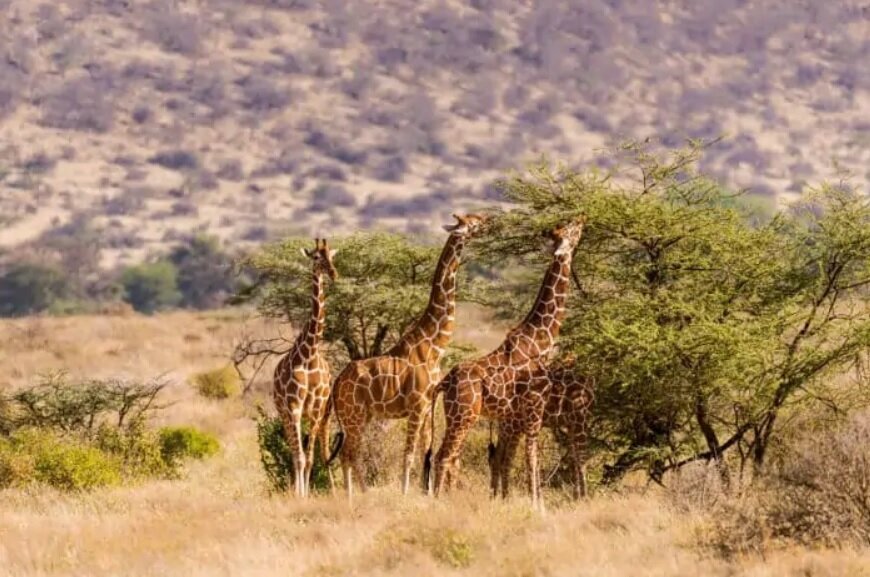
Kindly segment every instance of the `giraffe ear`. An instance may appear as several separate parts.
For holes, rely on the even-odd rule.
[[[338,249],[333,249],[329,250],[329,258],[332,259],[338,251]]]
[[[300,250],[302,255],[308,258],[313,258],[313,252],[303,247]]]

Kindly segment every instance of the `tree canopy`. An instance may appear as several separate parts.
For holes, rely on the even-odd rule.
[[[399,234],[381,232],[365,232],[330,240],[330,246],[339,250],[333,260],[339,277],[327,287],[328,301],[324,338],[332,355],[339,358],[357,359],[382,354],[424,310],[430,292],[432,277],[441,249],[440,245],[419,243]],[[310,247],[311,239],[292,238],[266,246],[244,263],[254,271],[257,281],[241,293],[241,300],[257,298],[259,312],[270,317],[283,318],[296,327],[302,326],[309,315],[312,289],[310,261],[300,256],[300,249]]]
[[[810,404],[832,415],[867,399],[867,391],[842,376],[866,359],[870,340],[870,201],[844,184],[819,187],[783,211],[763,219],[752,206],[697,171],[702,145],[695,143],[685,149],[661,154],[639,144],[623,147],[617,166],[609,171],[568,169],[543,165],[505,180],[501,187],[514,209],[500,216],[500,229],[484,250],[492,262],[539,263],[541,230],[584,212],[589,220],[573,264],[574,289],[562,339],[562,349],[578,358],[577,368],[597,379],[596,439],[607,458],[604,480],[616,480],[633,467],[645,466],[656,480],[667,470],[697,459],[714,459],[724,465],[726,455],[737,455],[729,462],[762,464],[781,431],[780,418]],[[523,273],[511,272],[512,290],[532,297],[535,288]],[[508,317],[516,314],[517,303],[490,295],[488,301]]]

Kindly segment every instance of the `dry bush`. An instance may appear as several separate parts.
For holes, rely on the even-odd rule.
[[[664,480],[666,488],[666,495],[671,505],[681,512],[702,512],[710,510],[722,502],[726,496],[719,468],[713,463],[699,461],[686,466],[668,475]]]
[[[201,372],[194,375],[190,378],[191,383],[200,395],[208,399],[223,400],[238,395],[241,389],[241,380],[238,372],[233,365],[228,365],[217,369]]]
[[[850,545],[861,546],[870,544],[870,414],[864,413],[856,416],[837,428],[806,436],[784,451],[780,463],[753,484],[744,495],[722,501],[711,509],[711,529],[702,540],[724,554],[743,553],[790,545],[841,547]]]
[[[79,78],[65,83],[50,93],[40,102],[42,113],[41,121],[43,125],[57,129],[104,133],[110,131],[113,125],[115,105],[112,99],[109,87],[92,78]]]

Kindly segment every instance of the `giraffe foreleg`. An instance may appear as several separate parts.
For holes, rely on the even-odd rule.
[[[572,454],[572,466],[574,479],[572,495],[575,500],[584,499],[588,496],[588,488],[586,474],[586,465],[588,436],[584,420],[584,422],[575,424],[571,431],[570,446]]]
[[[302,430],[301,423],[302,419],[301,408],[294,408],[286,417],[284,421],[284,429],[286,441],[291,454],[293,466],[294,478],[294,492],[297,497],[303,497],[305,486],[304,478],[305,462],[305,453],[302,438]]]
[[[426,411],[425,410],[413,412],[408,418],[407,423],[406,436],[403,459],[402,495],[406,495],[410,485],[410,475],[414,458],[418,447],[425,419]]]
[[[306,450],[305,469],[304,474],[305,488],[304,493],[306,497],[310,496],[311,479],[313,468],[316,445],[320,437],[321,420],[312,418],[309,421],[310,425],[309,432],[309,441]]]

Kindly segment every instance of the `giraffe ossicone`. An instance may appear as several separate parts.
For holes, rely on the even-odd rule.
[[[337,251],[329,248],[326,239],[317,238],[313,250],[302,248],[301,253],[312,261],[312,292],[311,311],[307,324],[297,337],[291,350],[280,360],[275,369],[273,380],[273,398],[284,427],[285,437],[292,455],[295,478],[294,483],[295,495],[306,498],[310,492],[310,479],[314,456],[314,449],[318,440],[324,464],[328,462],[328,450],[330,399],[330,371],[328,363],[320,348],[325,324],[325,304],[324,275],[334,280],[338,277],[332,260]],[[308,445],[304,444],[302,431],[303,419],[309,421]],[[329,472],[330,487],[334,490],[333,475]]]

